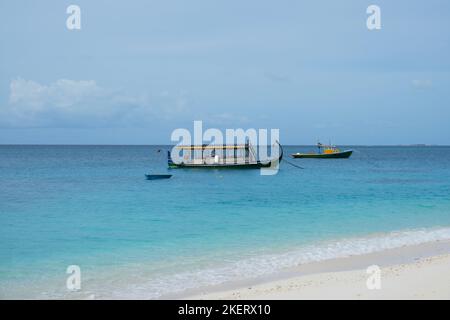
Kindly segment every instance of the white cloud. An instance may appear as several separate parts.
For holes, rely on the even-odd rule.
[[[98,97],[105,93],[97,85],[95,81],[91,80],[85,81],[86,80],[77,81],[65,79],[61,79],[49,85],[42,85],[34,81],[17,78],[19,79],[12,80],[10,86],[10,103],[20,105],[31,108],[39,109],[47,105],[52,105],[61,108],[69,107],[73,105],[81,102],[85,99],[97,96]]]
[[[10,88],[9,102],[7,106],[0,108],[0,126],[17,127],[42,126],[128,126],[145,125],[159,119],[169,119],[187,112],[188,99],[185,91],[174,95],[167,91],[154,95],[146,93],[137,95],[130,95],[100,87],[94,80],[78,80],[60,79],[47,85],[39,83],[35,81],[19,78],[11,81]]]

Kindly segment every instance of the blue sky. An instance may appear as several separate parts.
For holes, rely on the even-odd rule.
[[[340,144],[407,144],[411,143],[450,144],[450,1],[382,1],[378,0],[328,1],[219,1],[147,1],[18,0],[0,2],[0,143],[77,144],[147,144],[170,143],[170,133],[178,127],[192,128],[194,120],[204,120],[204,128],[279,128],[281,141],[286,144],[313,144],[318,138]],[[371,3],[381,7],[382,30],[369,31],[366,26],[366,9]],[[81,30],[69,31],[66,27],[66,9],[72,3],[81,7]]]

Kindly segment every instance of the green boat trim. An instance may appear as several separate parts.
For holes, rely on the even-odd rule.
[[[354,150],[346,150],[344,151],[337,152],[331,153],[297,153],[290,155],[294,158],[313,158],[324,159],[349,158]]]

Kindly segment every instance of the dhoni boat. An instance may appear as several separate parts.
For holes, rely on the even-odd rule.
[[[216,169],[225,168],[254,169],[271,167],[276,161],[281,162],[283,155],[283,150],[280,144],[277,142],[279,149],[279,155],[278,157],[265,160],[265,161],[258,159],[257,154],[253,146],[248,142],[244,144],[224,145],[181,145],[174,147],[180,154],[181,161],[174,162],[172,159],[171,152],[168,150],[168,164],[169,168],[209,168]]]
[[[349,158],[354,150],[350,150],[352,149],[342,151],[335,146],[329,145],[324,145],[319,142],[317,145],[318,149],[318,153],[295,153],[291,155],[294,158],[315,158],[326,159],[345,158]]]

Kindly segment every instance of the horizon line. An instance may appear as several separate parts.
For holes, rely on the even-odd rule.
[[[62,144],[30,143],[0,143],[0,146],[173,146],[177,144],[82,144],[74,143]],[[420,143],[416,144],[336,144],[336,146],[344,146],[367,147],[450,147],[450,144],[427,144]],[[282,145],[287,147],[291,146],[316,146],[316,144],[284,144]]]

